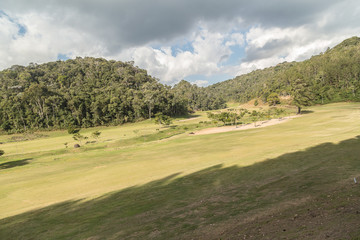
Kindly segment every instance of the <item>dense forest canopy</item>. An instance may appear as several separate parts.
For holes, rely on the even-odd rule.
[[[230,80],[218,83],[208,87],[208,90],[219,94],[228,101],[246,102],[254,98],[262,98],[265,102],[271,93],[276,93],[281,96],[292,95],[297,81],[307,86],[307,90],[311,93],[313,103],[318,103],[322,104],[331,102],[344,101],[360,101],[360,38],[353,37],[344,41],[332,49],[328,49],[325,53],[315,56],[308,60],[301,62],[285,62],[269,68],[254,71],[248,74],[242,75]]]
[[[194,110],[209,110],[225,107],[225,101],[212,94],[208,93],[204,89],[183,81],[178,84],[173,88],[162,84],[156,79],[148,75],[145,70],[133,66],[133,63],[126,63],[118,61],[108,61],[104,59],[85,57],[72,60],[52,62],[40,65],[32,64],[26,67],[22,66],[14,66],[0,72],[0,125],[3,130],[10,132],[26,131],[27,129],[50,128],[66,128],[70,126],[87,127],[102,125],[114,125],[149,118],[160,112],[169,116],[182,115]]]

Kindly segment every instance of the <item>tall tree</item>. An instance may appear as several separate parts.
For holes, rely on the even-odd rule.
[[[292,91],[293,103],[298,109],[297,114],[301,114],[301,111],[302,107],[307,106],[311,106],[313,98],[311,93],[311,89],[307,83],[302,79],[296,79],[292,84]]]

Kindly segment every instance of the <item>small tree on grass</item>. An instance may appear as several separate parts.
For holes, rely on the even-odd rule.
[[[247,109],[240,109],[240,111],[237,117],[237,120],[241,120],[245,115],[246,113],[247,115],[248,111]]]
[[[70,125],[67,130],[69,134],[75,134],[79,133],[80,129],[81,128],[75,128],[74,126]]]
[[[154,119],[155,123],[156,123],[160,125],[165,125],[167,126],[171,124],[172,122],[172,121],[171,117],[163,114],[163,113],[160,112],[155,114],[155,121]]]
[[[100,131],[96,131],[92,133],[91,136],[93,138],[97,141],[99,138],[101,134],[101,132]]]
[[[251,113],[251,119],[253,123],[254,121],[254,126],[256,127],[257,126],[256,123],[257,119],[258,121],[259,113],[255,110],[254,109]]]
[[[6,153],[2,150],[0,150],[0,156],[4,155]]]
[[[298,109],[297,114],[301,114],[301,111],[302,107],[306,106],[310,106],[312,103],[313,96],[307,83],[302,79],[296,79],[292,84],[292,91],[293,103]]]
[[[277,117],[278,115],[278,117],[282,115],[285,111],[284,109],[280,108],[275,108],[275,113]]]
[[[277,93],[272,93],[267,97],[267,101],[270,106],[275,106],[275,105],[280,103],[280,101],[279,97]]]
[[[236,113],[235,112],[231,112],[230,114],[229,112],[229,118],[231,119],[232,125],[238,126],[237,125],[237,120],[239,119],[239,115]]]
[[[231,122],[231,113],[227,112],[222,112],[219,114],[217,114],[217,119],[220,121],[224,123],[225,126],[227,122]]]
[[[84,140],[88,139],[88,137],[81,135],[79,132],[73,135],[73,139],[76,141],[80,141],[80,144],[82,144],[82,140]]]

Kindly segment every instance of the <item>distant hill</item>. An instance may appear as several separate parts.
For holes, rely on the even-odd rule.
[[[203,88],[191,84],[183,80],[172,88],[162,84],[156,79],[147,74],[146,70],[136,67],[130,62],[110,61],[100,58],[86,57],[46,63],[41,65],[31,64],[27,67],[15,65],[8,69],[0,71],[0,129],[9,132],[16,132],[42,128],[57,129],[71,126],[82,127],[89,127],[103,125],[114,125],[149,118],[160,112],[169,116],[183,115],[194,110],[211,110],[225,107],[225,101],[246,102],[255,98],[261,98],[266,102],[270,94],[284,96],[294,95],[294,90],[301,84],[312,98],[311,104],[344,101],[360,101],[360,38],[353,37],[319,55],[302,62],[285,62],[273,67],[255,71],[238,77]]]
[[[208,87],[210,91],[218,93],[227,100],[245,102],[255,98],[262,98],[265,102],[270,93],[277,93],[281,96],[291,95],[294,82],[299,79],[307,83],[308,91],[313,95],[313,103],[325,103],[343,101],[360,101],[360,38],[353,37],[344,41],[337,46],[307,60],[302,62],[285,62],[272,67],[261,70],[257,70],[245,75],[237,76],[236,78],[215,84]]]
[[[110,61],[99,58],[79,58],[69,60],[52,62],[39,65],[31,63],[28,67],[20,66],[14,66],[0,72],[0,125],[2,130],[9,132],[25,131],[29,129],[50,128],[66,128],[70,126],[83,127],[89,127],[103,125],[114,125],[148,118],[159,112],[170,116],[183,115],[193,110],[205,110],[225,107],[225,102],[213,94],[207,94],[204,89],[194,86],[184,81],[173,88],[160,84],[158,80],[148,75],[146,71],[135,66],[130,62]],[[193,97],[183,93],[184,91],[190,93]]]

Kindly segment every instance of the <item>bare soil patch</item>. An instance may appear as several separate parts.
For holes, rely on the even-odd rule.
[[[251,123],[243,125],[233,126],[227,126],[211,128],[203,129],[199,131],[195,132],[191,135],[202,135],[209,134],[226,132],[233,131],[244,130],[256,128],[260,128],[274,125],[286,122],[294,118],[302,116],[300,115],[296,115],[292,116],[286,117],[281,118],[254,122],[256,123]]]

